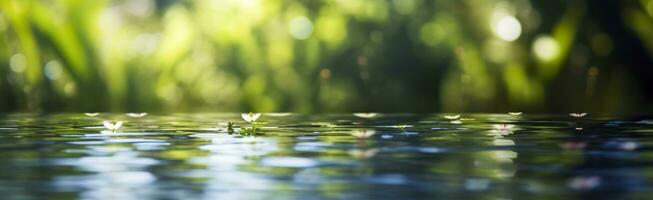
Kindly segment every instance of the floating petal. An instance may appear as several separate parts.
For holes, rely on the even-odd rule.
[[[573,117],[579,118],[583,117],[587,115],[587,113],[570,113],[569,115]]]

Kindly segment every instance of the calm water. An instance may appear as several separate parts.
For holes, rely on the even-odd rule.
[[[42,115],[10,114],[0,116],[0,193],[3,199],[300,199],[390,199],[451,198],[514,199],[648,199],[653,193],[653,118],[605,118],[589,116],[577,118],[566,115],[546,116],[495,114],[464,115],[457,121],[446,119],[441,115],[379,115],[367,118],[350,115],[303,115],[265,114],[258,120],[259,136],[229,135],[219,122],[236,121],[235,130],[252,126],[242,120],[239,114],[200,114],[148,115],[142,118],[132,118],[119,114],[90,117],[80,114]],[[102,123],[106,120],[125,120],[125,124],[115,133],[106,130]]]

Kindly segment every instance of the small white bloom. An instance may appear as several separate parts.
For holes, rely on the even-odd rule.
[[[94,117],[100,114],[98,113],[85,113],[85,115],[90,117]]]
[[[147,115],[148,114],[144,112],[142,113],[127,113],[126,116],[135,118],[139,118],[143,117]]]
[[[253,113],[249,112],[251,113],[242,113],[241,115],[242,119],[249,123],[255,122],[261,115],[261,113]]]
[[[378,113],[355,113],[353,114],[357,117],[364,118],[373,118],[378,116]]]
[[[355,130],[350,133],[353,136],[359,138],[368,138],[374,135],[375,133],[375,131],[374,130],[364,129],[362,130]]]
[[[124,121],[103,121],[103,125],[108,129],[114,132],[122,126],[123,122]]]
[[[569,115],[573,117],[579,118],[583,117],[587,115],[587,113],[570,113]]]
[[[444,115],[444,118],[451,120],[453,120],[457,119],[461,117],[461,115]]]
[[[518,116],[522,114],[522,112],[508,112],[508,114],[514,116]]]

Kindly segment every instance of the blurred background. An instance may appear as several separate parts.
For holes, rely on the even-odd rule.
[[[331,112],[494,112],[517,111],[545,113],[586,111],[605,114],[650,113],[653,109],[653,0],[596,1],[570,0],[537,1],[521,0],[311,0],[292,1],[284,0],[91,0],[1,0],[0,7],[0,111],[71,112],[87,111],[210,112],[230,111]]]

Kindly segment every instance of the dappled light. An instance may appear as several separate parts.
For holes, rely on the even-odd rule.
[[[504,112],[511,109],[543,112],[577,109],[599,112],[638,112],[642,107],[650,111],[650,68],[653,55],[652,4],[650,0],[607,2],[577,0],[544,3],[526,0],[456,1],[394,0],[390,1],[334,0],[303,2],[247,0],[207,1],[160,1],[146,0],[124,1],[10,1],[0,3],[0,111],[126,111],[136,109],[154,111],[236,111],[328,112],[385,111],[439,112],[491,111]],[[582,94],[575,98],[569,98],[570,94]],[[610,73],[588,73],[592,70]]]

